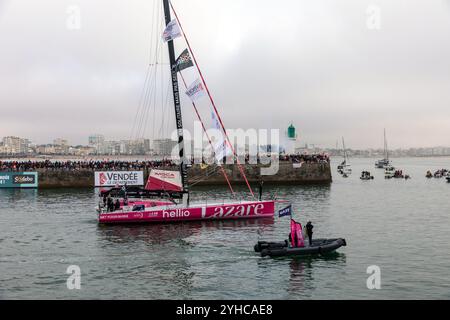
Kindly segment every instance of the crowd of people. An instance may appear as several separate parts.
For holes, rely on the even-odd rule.
[[[290,161],[294,163],[330,163],[330,159],[329,155],[325,154],[296,154],[292,155],[280,155],[280,160],[283,161]]]
[[[161,160],[135,161],[113,160],[76,160],[52,161],[48,160],[36,161],[27,160],[19,161],[0,161],[0,172],[11,171],[17,172],[36,171],[40,171],[44,170],[49,171],[80,171],[84,170],[101,171],[136,171],[157,168],[163,168],[178,167],[178,163],[169,159]],[[307,155],[304,154],[300,155],[280,155],[279,161],[289,161],[295,163],[329,163],[330,159],[327,155],[321,154]],[[252,163],[249,157],[246,157],[245,162]],[[259,164],[261,159],[257,158]]]
[[[149,168],[174,167],[178,165],[175,162],[168,160],[138,161],[107,160],[103,161],[98,160],[74,161],[69,160],[65,161],[52,161],[48,160],[42,161],[0,161],[0,171],[34,171],[38,170],[79,171],[85,170],[100,171],[123,171],[130,170],[128,171],[143,170]]]

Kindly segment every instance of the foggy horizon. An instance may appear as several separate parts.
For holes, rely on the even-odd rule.
[[[322,148],[334,148],[343,135],[348,149],[383,149],[383,129],[386,128],[389,149],[450,146],[450,0],[423,1],[349,0],[339,3],[328,0],[301,3],[291,0],[280,6],[276,1],[234,0],[223,3],[217,0],[172,0],[226,126],[230,129],[279,129],[282,134],[291,123],[297,128],[300,146],[306,143]],[[107,140],[125,140],[131,138],[146,77],[152,43],[160,31],[151,32],[156,10],[160,8],[160,1],[133,0],[128,2],[98,0],[58,1],[43,0],[38,3],[21,0],[0,0],[0,36],[3,42],[0,54],[0,137],[19,136],[38,144],[47,144],[58,138],[67,139],[71,145],[86,145],[90,134],[103,134]],[[162,104],[149,111],[147,127],[141,134],[148,139],[168,138],[175,125],[172,106],[166,110]],[[191,130],[194,117],[190,103],[180,85],[183,114],[186,129]],[[67,9],[73,6],[80,8],[80,28],[72,30],[66,26],[71,13]],[[369,27],[373,6],[380,9],[379,26]],[[187,47],[182,38],[174,40],[177,55]],[[189,70],[190,81],[196,77]]]

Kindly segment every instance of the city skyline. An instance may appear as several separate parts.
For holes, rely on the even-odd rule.
[[[117,142],[124,141],[129,141],[148,140],[151,142],[158,140],[171,140],[176,142],[176,139],[172,139],[170,136],[166,137],[160,137],[153,139],[148,137],[136,138],[119,138],[112,136],[107,136],[101,133],[92,133],[74,142],[69,139],[60,136],[54,137],[50,137],[46,140],[43,139],[39,141],[29,137],[20,136],[17,134],[10,134],[0,135],[0,144],[2,138],[9,137],[15,137],[27,140],[33,145],[57,145],[59,144],[54,142],[61,139],[67,141],[68,145],[73,146],[89,146],[89,137],[98,135],[104,137],[105,141],[113,141]],[[338,138],[332,143],[325,145],[318,144],[313,141],[304,141],[300,139],[296,141],[296,147],[300,148],[306,145],[314,148],[342,150],[342,137]],[[388,148],[391,150],[425,149],[440,148],[450,148],[450,140],[449,143],[440,145],[426,145],[414,147],[403,146],[391,147],[388,141]],[[352,146],[346,139],[345,142],[347,150],[383,150],[382,142],[379,146],[370,146],[362,147]],[[280,145],[284,144],[283,143],[282,139],[280,139]]]
[[[417,148],[449,145],[450,127],[450,76],[447,71],[450,67],[450,5],[446,0],[429,3],[416,0],[408,2],[408,15],[404,14],[406,5],[385,0],[376,1],[375,8],[379,8],[380,24],[370,28],[372,1],[349,1],[341,5],[324,0],[311,3],[287,2],[288,10],[271,1],[230,1],[225,6],[219,1],[192,0],[188,2],[173,0],[174,6],[180,9],[181,17],[224,120],[228,128],[285,129],[292,121],[298,129],[301,143],[309,143],[324,147],[331,147],[344,136],[348,145],[357,149],[382,147],[383,143],[383,129],[387,128],[389,148]],[[66,2],[42,1],[35,3],[20,0],[0,2],[0,35],[3,41],[0,63],[0,103],[2,110],[0,121],[0,136],[14,135],[28,137],[37,143],[46,143],[50,137],[62,136],[76,144],[85,144],[85,132],[102,132],[115,140],[130,139],[145,79],[148,61],[150,30],[156,1],[137,1],[130,5],[100,1],[94,4],[84,1]],[[150,118],[145,136],[150,139],[166,137],[176,128],[172,108]],[[182,96],[185,127],[189,130],[194,118],[189,102]],[[69,28],[67,22],[73,12],[69,10],[73,4],[80,10],[80,28]],[[177,54],[186,47],[182,42],[176,42]],[[41,28],[22,28],[25,24],[37,25]],[[421,23],[424,15],[433,23]],[[247,15],[257,6],[257,14]]]
[[[74,155],[78,156],[99,155],[148,155],[171,156],[173,150],[176,146],[176,140],[172,140],[168,138],[149,140],[151,139],[117,140],[109,139],[103,135],[99,134],[92,134],[88,136],[88,143],[75,145],[71,144],[67,139],[61,138],[55,138],[51,143],[39,144],[34,143],[30,139],[13,136],[0,137],[0,156],[17,155]],[[394,157],[416,156],[450,156],[450,146],[434,146],[432,147],[410,148],[393,148],[389,149],[389,154]],[[334,147],[323,147],[306,143],[302,144],[297,141],[293,144],[293,151],[289,152],[284,149],[288,146],[279,145],[280,152],[285,153],[299,154],[318,153],[324,153],[334,156],[343,156],[343,151],[342,147],[338,145]],[[381,148],[371,148],[359,149],[346,146],[347,156],[360,157],[364,157],[383,156],[385,151]],[[195,143],[191,140],[186,140],[188,153],[195,152]],[[244,150],[237,139],[235,147],[242,152]],[[256,150],[264,151],[267,145],[261,145]],[[247,142],[244,149],[252,150]],[[203,140],[205,148],[208,144]]]

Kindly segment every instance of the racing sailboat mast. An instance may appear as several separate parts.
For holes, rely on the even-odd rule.
[[[181,161],[180,168],[182,183],[184,191],[188,192],[187,183],[187,170],[185,153],[184,146],[183,126],[180,96],[177,73],[175,52],[174,48],[174,44],[173,40],[167,41],[168,47],[169,57],[171,72],[172,89],[173,93],[176,125],[178,137],[178,141],[179,155]],[[165,21],[166,27],[171,21],[171,15],[170,11],[169,0],[163,0],[164,13],[165,17]]]
[[[389,160],[389,153],[387,144],[386,133],[386,129],[384,129],[384,146],[385,158],[388,162]]]
[[[342,137],[343,150],[344,162],[342,163],[347,164],[347,156],[345,144],[344,139],[344,137]]]

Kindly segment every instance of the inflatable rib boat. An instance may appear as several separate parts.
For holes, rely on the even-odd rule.
[[[267,256],[275,257],[282,256],[294,255],[298,256],[320,254],[324,254],[332,252],[343,246],[346,246],[346,240],[341,238],[336,239],[317,239],[312,241],[312,245],[307,245],[304,247],[289,247],[287,239],[283,242],[269,242],[261,241],[257,243],[254,247],[255,252],[260,252],[262,257]]]

